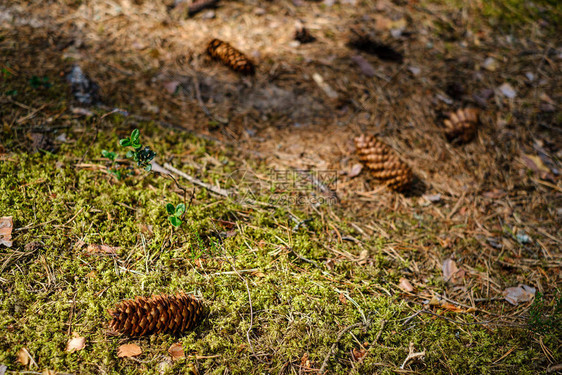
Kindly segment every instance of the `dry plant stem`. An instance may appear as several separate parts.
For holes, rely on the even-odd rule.
[[[231,197],[231,192],[227,190],[215,187],[215,186],[205,183],[175,168],[168,163],[165,163],[163,167],[157,166],[165,170],[168,170],[186,179],[192,183],[199,186],[203,187],[208,190],[214,193],[226,197]],[[153,163],[156,164],[158,163]]]
[[[192,16],[204,9],[209,8],[215,6],[218,2],[220,0],[200,0],[193,2],[188,8],[188,16]]]
[[[351,330],[358,327],[365,327],[365,323],[357,323],[347,327],[340,331],[335,341],[325,357],[321,367],[319,371],[319,374],[324,374],[326,370],[328,365],[329,359],[334,352],[339,342],[346,333]]]
[[[414,347],[413,342],[410,342],[409,349],[409,353],[400,368],[401,369],[403,370],[405,366],[410,360],[423,357],[424,355],[425,357],[425,350],[421,352],[414,352]]]

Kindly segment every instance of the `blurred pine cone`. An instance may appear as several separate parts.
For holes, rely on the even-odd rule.
[[[478,110],[473,108],[464,108],[450,114],[448,119],[444,120],[445,130],[446,135],[449,140],[463,143],[468,142],[475,136],[478,123]]]
[[[400,191],[407,189],[411,183],[413,178],[412,172],[409,166],[402,162],[396,155],[391,148],[373,136],[364,135],[364,134],[354,139],[358,154],[360,159],[371,172],[373,177],[393,190]]]
[[[207,46],[207,51],[212,58],[220,61],[235,71],[240,73],[249,75],[254,74],[255,70],[253,62],[244,54],[226,42],[216,39],[212,39]]]
[[[194,327],[203,313],[203,306],[201,302],[191,296],[184,294],[179,294],[175,296],[171,295],[160,295],[149,297],[138,297],[134,300],[125,300],[115,306],[115,309],[107,311],[113,318],[109,325],[110,328],[120,333],[132,336],[138,336],[147,335],[155,333],[164,333],[177,334]]]
[[[296,40],[303,44],[310,43],[314,42],[316,39],[309,31],[309,30],[304,27],[299,27],[301,28],[297,28],[295,35],[295,40]]]

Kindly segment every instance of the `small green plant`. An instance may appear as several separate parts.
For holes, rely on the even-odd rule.
[[[178,228],[182,223],[181,216],[185,213],[186,207],[184,203],[181,203],[174,207],[174,205],[170,203],[166,204],[166,209],[169,215],[168,219],[174,227]]]
[[[117,153],[106,150],[102,150],[102,156],[111,160],[111,166],[112,166],[109,170],[109,172],[115,176],[118,180],[121,180],[127,173],[125,174],[123,170],[119,165],[116,160],[117,158]]]
[[[140,131],[135,128],[132,132],[130,137],[120,139],[119,144],[124,147],[132,147],[134,150],[130,150],[126,153],[126,157],[135,160],[138,166],[143,168],[147,171],[151,171],[151,162],[157,154],[147,146],[143,148],[143,146],[140,142]],[[128,168],[121,165],[117,162],[118,154],[115,152],[106,150],[102,150],[102,156],[110,160],[111,162],[111,167],[109,170],[110,173],[116,176],[119,180],[131,173]]]
[[[138,129],[134,129],[132,132],[130,137],[124,138],[119,141],[119,144],[124,147],[131,147],[134,149],[127,152],[126,157],[132,159],[137,162],[138,166],[143,168],[147,171],[150,171],[152,167],[150,163],[154,158],[157,154],[148,146],[144,147],[140,142],[140,132]]]
[[[10,70],[5,67],[4,67],[1,69],[2,77],[5,79],[11,76],[12,74]]]
[[[45,88],[49,88],[53,85],[49,82],[49,77],[39,77],[34,75],[29,81],[30,86],[35,89],[42,87]]]

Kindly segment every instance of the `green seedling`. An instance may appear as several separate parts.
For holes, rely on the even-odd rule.
[[[132,159],[137,162],[138,166],[143,168],[147,171],[150,171],[152,167],[150,163],[157,154],[148,146],[144,147],[143,146],[140,141],[140,132],[138,129],[134,129],[132,132],[130,137],[124,138],[119,141],[119,144],[124,147],[131,147],[134,149],[127,152],[126,157]]]
[[[185,213],[186,207],[184,203],[181,203],[174,207],[174,205],[170,203],[166,204],[166,209],[169,215],[168,219],[174,227],[178,228],[182,223],[181,216]]]
[[[49,82],[49,77],[39,77],[34,75],[29,81],[30,86],[35,89],[40,88],[38,87],[49,88],[53,85]]]
[[[122,169],[118,164],[116,161],[117,157],[117,153],[106,150],[102,150],[102,156],[110,160],[111,160],[111,166],[112,166],[109,170],[109,172],[115,176],[118,180],[121,180],[124,175]]]

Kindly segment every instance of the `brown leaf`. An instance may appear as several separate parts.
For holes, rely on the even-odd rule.
[[[540,174],[541,172],[550,173],[550,169],[544,164],[541,158],[535,155],[527,154],[522,154],[521,159],[523,163],[524,164],[529,168],[535,172]]]
[[[353,165],[348,175],[351,178],[358,176],[361,172],[363,168],[363,164],[359,163]]]
[[[305,369],[309,369],[311,368],[311,364],[309,358],[308,353],[305,352],[301,359],[301,367]]]
[[[404,278],[400,278],[399,287],[401,289],[404,291],[408,292],[412,292],[414,289],[410,282],[406,279]]]
[[[128,357],[134,357],[140,355],[142,352],[141,348],[136,344],[132,343],[134,344],[124,344],[120,346],[119,346],[117,355],[119,358]]]
[[[24,366],[26,366],[30,363],[31,359],[29,353],[26,348],[23,347],[18,351],[17,356],[17,361]]]
[[[496,199],[501,198],[506,195],[506,192],[503,190],[497,189],[493,189],[493,190],[485,192],[482,194],[487,198],[492,199]]]
[[[359,349],[353,348],[352,351],[352,356],[355,361],[361,362],[367,353],[367,351],[363,348]]]
[[[168,351],[173,361],[185,358],[185,355],[181,342],[179,342],[171,345]]]
[[[73,352],[78,351],[84,349],[86,340],[84,337],[80,337],[78,334],[74,333],[74,337],[67,342],[66,351],[69,352]]]
[[[343,293],[340,293],[338,297],[339,301],[343,304],[347,304],[347,299]]]
[[[359,255],[358,262],[359,265],[366,265],[369,257],[369,253],[367,249],[363,249],[360,253]]]
[[[374,68],[366,59],[359,55],[356,55],[351,57],[352,61],[356,63],[359,67],[362,73],[368,77],[373,77],[375,74],[375,70]]]
[[[520,285],[517,287],[513,287],[507,288],[503,291],[503,295],[506,301],[513,305],[516,305],[522,302],[527,302],[533,300],[536,290],[535,288],[525,285]]]
[[[88,253],[93,254],[106,255],[104,254],[111,255],[115,255],[117,254],[117,250],[119,250],[119,247],[113,247],[106,245],[91,244],[89,245],[88,245],[85,251]]]
[[[55,370],[45,369],[44,369],[42,373],[42,375],[57,375],[57,372]]]
[[[168,81],[170,82],[165,82],[163,85],[164,87],[168,93],[173,94],[175,93],[177,88],[180,84],[180,82],[176,81]]]
[[[14,217],[11,216],[7,217],[0,217],[0,245],[3,245],[7,247],[11,247],[13,243],[11,239],[12,238],[11,233],[12,235],[13,225],[13,218]]]
[[[464,270],[457,269],[456,263],[451,259],[449,258],[443,261],[442,269],[444,280],[453,284],[457,284],[463,280],[465,274]]]
[[[449,311],[460,313],[464,312],[466,311],[450,303],[444,302],[446,303],[443,303],[439,306]]]

